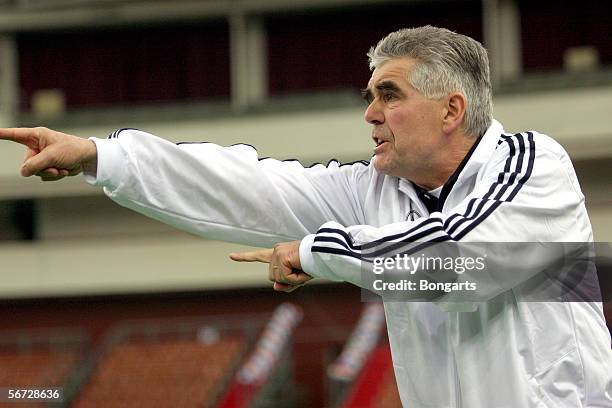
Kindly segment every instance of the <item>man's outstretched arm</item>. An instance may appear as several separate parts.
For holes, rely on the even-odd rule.
[[[269,158],[262,159],[253,147],[246,145],[221,146],[210,143],[197,143],[177,144],[136,129],[122,129],[112,133],[108,138],[87,140],[42,128],[32,129],[6,129],[0,134],[1,138],[18,142],[28,146],[28,154],[22,170],[23,175],[39,175],[45,180],[54,180],[84,171],[88,183],[103,189],[106,195],[118,204],[177,228],[211,239],[264,247],[301,238],[316,231],[324,222],[331,220],[350,225],[363,224],[363,215],[360,200],[362,188],[366,188],[372,175],[371,167],[363,162],[344,167],[334,160],[328,164],[305,167],[296,161],[281,161]]]
[[[95,174],[97,159],[97,151],[95,143],[89,140],[41,127],[36,128],[0,128],[0,139],[13,141],[22,144],[27,148],[23,163],[20,170],[22,176],[26,177],[37,175],[44,181],[53,181],[61,179],[67,176],[75,176],[85,169]]]

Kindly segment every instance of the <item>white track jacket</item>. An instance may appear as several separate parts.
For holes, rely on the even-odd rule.
[[[259,160],[256,150],[247,144],[224,147],[208,143],[175,144],[138,130],[124,129],[114,132],[107,140],[93,139],[98,148],[98,175],[86,175],[87,182],[102,187],[109,197],[121,205],[168,224],[208,238],[268,248],[278,242],[301,240],[300,255],[303,270],[313,276],[362,285],[360,255],[369,243],[397,239],[407,242],[453,241],[476,242],[591,242],[593,237],[582,194],[569,157],[559,144],[537,131],[506,135],[501,125],[495,121],[465,161],[440,210],[429,214],[410,181],[381,174],[365,161],[342,166],[336,161],[304,168],[298,161]],[[482,301],[463,311],[437,302],[384,302],[396,377],[403,405],[408,408],[593,408],[612,407],[612,355],[610,338],[599,302],[522,302],[520,290],[481,292]]]

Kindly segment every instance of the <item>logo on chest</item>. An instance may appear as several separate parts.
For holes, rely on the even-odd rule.
[[[410,210],[405,219],[407,221],[413,221],[417,219],[422,217],[422,216],[418,211],[414,210]]]

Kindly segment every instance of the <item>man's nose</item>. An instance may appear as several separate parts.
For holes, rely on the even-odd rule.
[[[376,101],[374,101],[368,105],[364,114],[364,117],[367,122],[374,125],[378,125],[384,123],[384,116],[381,110],[380,110]]]

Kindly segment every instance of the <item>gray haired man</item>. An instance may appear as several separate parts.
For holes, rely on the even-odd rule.
[[[390,257],[411,246],[445,242],[592,242],[592,233],[584,202],[570,159],[560,145],[548,136],[534,132],[507,134],[493,117],[487,53],[476,40],[444,29],[427,26],[392,32],[369,51],[372,75],[364,94],[368,104],[364,119],[373,126],[374,159],[340,167],[337,162],[305,168],[298,163],[258,159],[256,151],[249,146],[177,145],[141,131],[128,129],[114,132],[109,140],[86,140],[45,129],[0,129],[0,137],[25,144],[29,150],[21,171],[24,176],[38,175],[45,180],[55,180],[84,170],[87,182],[102,188],[111,199],[138,212],[205,237],[274,248],[230,255],[236,261],[259,261],[269,263],[269,276],[276,290],[291,291],[314,277],[348,282],[370,289],[362,276],[363,263],[382,255]],[[412,408],[469,408],[612,407],[612,352],[600,302],[525,302],[521,284],[509,289],[482,284],[482,276],[472,272],[479,302],[468,306],[437,301],[384,302],[397,383],[404,406]],[[531,270],[547,268],[530,259]],[[419,278],[423,271],[412,271],[406,278]]]

